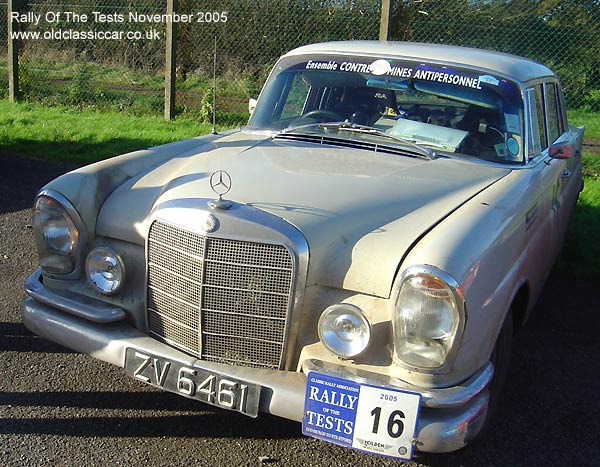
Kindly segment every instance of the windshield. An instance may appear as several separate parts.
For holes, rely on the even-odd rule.
[[[463,154],[497,162],[514,163],[523,161],[523,105],[519,87],[511,81],[474,70],[415,62],[329,55],[316,57],[291,57],[280,61],[267,82],[249,122],[249,129],[309,133],[332,133],[332,125],[319,125],[324,122],[347,122],[335,127],[336,136],[354,138],[379,136],[387,144],[399,144],[405,142],[449,153]],[[363,128],[374,128],[377,132],[355,131]]]

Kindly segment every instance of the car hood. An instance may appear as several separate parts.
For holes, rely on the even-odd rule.
[[[148,227],[146,223],[150,212],[158,205],[176,199],[216,198],[209,184],[210,173],[219,169],[225,170],[231,175],[232,187],[226,198],[279,216],[301,231],[308,243],[310,256],[307,284],[336,287],[384,297],[388,297],[400,261],[413,244],[442,219],[466,201],[508,173],[509,169],[460,160],[444,158],[429,160],[366,150],[268,138],[250,133],[239,132],[226,136],[201,147],[178,155],[158,166],[127,181],[111,194],[101,208],[96,225],[97,234],[143,244]]]

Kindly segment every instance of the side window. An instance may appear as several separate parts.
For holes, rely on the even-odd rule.
[[[291,84],[280,118],[283,119],[300,116],[302,114],[307,97],[310,88],[308,84],[303,81],[301,74],[296,74]]]
[[[534,157],[548,147],[547,142],[544,111],[543,102],[543,92],[542,85],[537,85],[533,88],[527,89],[528,101],[530,117],[529,148],[529,157]]]
[[[553,83],[547,83],[544,88],[545,92],[546,112],[547,121],[548,139],[550,143],[555,142],[562,133],[562,120],[560,112],[560,108],[557,101],[558,96],[555,84]]]
[[[559,112],[559,117],[562,125],[561,129],[562,129],[561,133],[565,132],[569,130],[569,128],[566,109],[567,109],[565,97],[560,85],[559,84],[556,86],[557,90],[558,102],[560,111]]]

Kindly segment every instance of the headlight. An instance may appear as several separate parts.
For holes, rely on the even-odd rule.
[[[322,314],[319,320],[318,327],[319,336],[324,345],[332,352],[344,358],[350,358],[358,355],[366,349],[369,343],[371,334],[371,326],[360,308],[350,304],[336,304],[326,309]]]
[[[393,321],[395,358],[401,362],[413,367],[432,369],[443,367],[447,362],[458,336],[461,335],[464,324],[464,315],[463,302],[457,283],[444,272],[431,267],[410,268],[405,274],[396,299]]]
[[[55,198],[45,195],[40,195],[35,201],[33,217],[33,229],[41,267],[46,273],[62,275],[71,273],[75,268],[76,260],[75,255],[78,245],[80,233],[73,220],[63,205]]]
[[[125,270],[124,265],[119,255],[113,249],[106,247],[101,247],[91,250],[86,259],[86,271],[88,279],[93,286],[99,291],[104,294],[109,295],[117,293],[123,285],[125,277]]]

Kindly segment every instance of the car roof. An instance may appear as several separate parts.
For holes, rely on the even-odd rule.
[[[445,64],[476,68],[509,77],[517,81],[523,82],[544,77],[554,76],[553,72],[546,66],[529,59],[509,54],[481,49],[439,44],[431,44],[411,42],[377,41],[338,41],[312,44],[300,47],[289,52],[284,56],[290,56],[312,54],[317,55],[326,54],[349,55],[370,55],[380,57],[414,60],[425,60]]]

